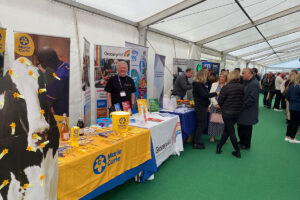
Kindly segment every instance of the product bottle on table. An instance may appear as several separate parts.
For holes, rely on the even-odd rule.
[[[78,147],[79,145],[78,140],[79,142],[79,136],[80,128],[77,126],[73,126],[72,128],[71,126],[71,130],[70,141],[71,141],[70,145],[73,146]]]
[[[80,131],[79,135],[82,136],[84,135],[84,129],[83,131],[84,125],[84,123],[82,119],[80,117],[77,123],[77,125],[80,129]]]
[[[62,125],[60,131],[60,140],[62,141],[66,141],[68,140],[70,136],[69,133],[69,129],[67,123],[67,117],[65,113],[63,115],[63,120]]]

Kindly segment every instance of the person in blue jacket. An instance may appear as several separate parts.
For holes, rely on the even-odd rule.
[[[46,88],[47,90],[47,101],[52,113],[58,115],[63,115],[65,112],[69,117],[69,84],[70,68],[69,64],[64,62],[60,61],[55,50],[48,46],[44,46],[39,50],[37,55],[39,63],[43,68],[50,68],[54,70],[57,78],[54,78],[52,82],[47,84]]]
[[[298,129],[300,125],[300,73],[296,74],[292,82],[289,87],[287,92],[286,97],[289,102],[290,116],[290,120],[288,123],[287,128],[285,141],[292,143],[300,143],[300,141],[296,140],[295,137],[297,133]]]

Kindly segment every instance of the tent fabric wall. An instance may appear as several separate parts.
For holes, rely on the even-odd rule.
[[[48,0],[1,0],[0,7],[0,26],[7,29],[7,33],[5,57],[4,69],[8,70],[14,59],[14,31],[44,35],[70,38],[71,43],[70,62],[71,69],[70,73],[70,125],[75,125],[80,116],[81,108],[81,96],[78,92],[81,87],[81,70],[82,62],[83,36],[91,43],[90,50],[91,65],[90,74],[91,78],[92,118],[92,123],[96,123],[96,100],[94,82],[94,44],[117,46],[124,46],[126,41],[137,44],[139,39],[138,29],[133,26],[101,16],[77,9],[55,2]],[[169,94],[173,86],[173,58],[196,59],[206,58],[211,61],[221,62],[221,58],[208,55],[201,53],[201,48],[192,44],[171,38],[149,31],[147,32],[147,46],[149,47],[147,80],[148,78],[148,97],[153,97],[153,93],[154,63],[155,53],[166,56],[166,67],[164,79],[164,90],[165,94]],[[241,68],[247,67],[245,62],[238,62]],[[79,45],[77,41],[77,35],[79,39]]]
[[[1,26],[7,29],[7,33],[5,59],[4,68],[8,70],[14,59],[14,31],[52,36],[65,37],[69,37],[71,42],[70,63],[71,68],[70,75],[70,125],[75,125],[80,115],[81,101],[81,97],[78,92],[81,85],[81,66],[82,58],[78,59],[78,50],[74,17],[73,8],[47,0],[2,0],[0,4],[0,22]],[[81,11],[75,10],[78,20],[79,42],[81,54],[83,47],[83,37],[87,38],[91,43],[91,72],[90,72],[92,84],[94,80],[94,68],[93,57],[94,51],[93,44],[99,44],[117,46],[124,46],[126,41],[134,43],[138,43],[138,32],[136,28],[107,18]],[[92,86],[92,123],[96,122],[95,88]]]
[[[200,60],[201,56],[201,47],[197,45],[189,43],[189,53],[188,58],[191,59]]]
[[[166,56],[165,72],[164,77],[164,93],[170,96],[170,92],[173,87],[173,58],[181,58],[188,59],[189,47],[188,43],[177,40],[172,39],[150,31],[148,31],[147,36],[147,41],[148,39],[147,46],[149,47],[148,58],[148,71],[147,75],[148,83],[148,97],[153,98],[153,90],[156,88],[150,87],[154,85],[153,83],[154,67],[154,62],[155,54],[158,54]]]
[[[79,32],[79,37],[81,40],[84,36],[91,44],[90,48],[91,58],[90,66],[91,66],[90,72],[91,78],[91,106],[92,124],[96,123],[96,91],[94,84],[94,45],[96,44],[100,45],[117,46],[124,47],[126,41],[137,44],[138,42],[138,31],[135,27],[103,17],[82,11],[77,11],[78,26]],[[75,112],[79,112],[79,108],[74,108]],[[83,45],[83,41],[81,41],[79,45]],[[83,49],[83,47],[80,48]]]

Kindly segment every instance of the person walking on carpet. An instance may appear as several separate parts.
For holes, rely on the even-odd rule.
[[[236,124],[239,115],[241,111],[243,106],[244,88],[240,81],[240,77],[239,72],[235,70],[230,72],[228,76],[228,83],[221,89],[220,95],[218,99],[218,103],[220,107],[222,112],[222,116],[224,123],[224,132],[222,135],[221,140],[217,147],[216,153],[219,154],[222,152],[222,147],[225,143],[229,136],[233,146],[235,150],[231,153],[238,158],[241,158],[240,150],[238,145],[237,140],[235,133],[234,124]]]

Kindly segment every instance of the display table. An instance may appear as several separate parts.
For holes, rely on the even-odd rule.
[[[183,151],[183,145],[181,129],[179,118],[177,115],[172,117],[163,117],[158,114],[152,114],[147,114],[147,118],[153,118],[163,120],[162,122],[157,122],[149,121],[144,125],[137,122],[133,123],[131,121],[130,125],[142,128],[149,129],[151,133],[151,137],[152,143],[151,147],[152,159],[146,163],[151,167],[145,169],[142,176],[142,182],[146,180],[153,174],[157,171],[160,165],[173,154],[180,155],[180,152]],[[137,115],[133,117],[136,118]]]
[[[121,184],[127,180],[133,177],[141,171],[147,166],[147,160],[151,159],[151,152],[150,131],[146,129],[142,129],[134,127],[129,127],[128,135],[122,139],[112,141],[111,139],[98,136],[90,137],[94,140],[84,148],[78,148],[67,153],[65,157],[59,157],[59,170],[58,193],[58,199],[65,200],[72,199],[91,199],[114,187]]]
[[[195,111],[193,109],[189,109],[189,110],[183,113],[173,112],[166,110],[162,110],[159,112],[164,113],[169,113],[171,114],[178,115],[180,119],[183,142],[184,141],[188,138],[189,135],[195,131],[196,127],[197,120]]]

